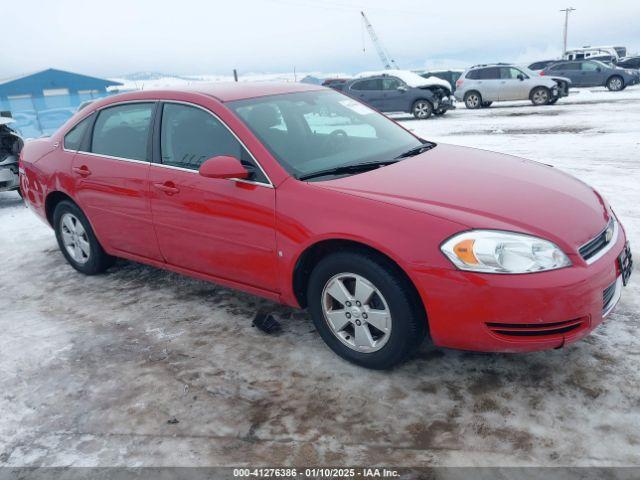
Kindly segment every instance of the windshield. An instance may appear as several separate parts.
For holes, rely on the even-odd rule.
[[[407,151],[422,145],[421,141],[393,122],[365,105],[337,92],[324,90],[268,96],[232,102],[228,104],[270,151],[287,171],[296,178],[308,177],[314,173],[362,163],[388,162]]]

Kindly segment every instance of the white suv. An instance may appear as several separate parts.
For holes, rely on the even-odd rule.
[[[472,109],[489,107],[494,101],[506,101],[529,100],[536,106],[541,105],[554,104],[560,98],[567,95],[571,81],[567,78],[542,76],[528,69],[508,64],[493,64],[489,65],[479,65],[472,67],[461,76],[456,83],[455,98],[460,101],[464,101],[466,107]]]

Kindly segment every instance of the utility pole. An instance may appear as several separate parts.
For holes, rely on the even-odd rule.
[[[565,13],[564,33],[563,34],[563,57],[566,53],[567,49],[568,27],[568,24],[569,14],[577,9],[572,7],[568,7],[559,11]]]

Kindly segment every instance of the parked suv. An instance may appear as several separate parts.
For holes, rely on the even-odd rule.
[[[508,64],[477,65],[464,73],[456,84],[455,98],[464,102],[467,108],[472,109],[489,107],[494,101],[503,101],[530,100],[535,105],[541,105],[554,104],[559,98],[568,95],[570,80],[562,78],[544,78],[527,69]]]
[[[560,75],[570,79],[575,87],[586,87],[605,86],[611,91],[619,91],[624,90],[627,86],[636,84],[640,82],[640,75],[637,71],[610,66],[599,61],[589,60],[584,61],[567,61],[558,63],[551,66],[542,71],[540,75],[544,76],[551,75]]]
[[[345,85],[343,92],[365,103],[382,112],[403,112],[412,113],[416,119],[426,119],[432,115],[443,115],[447,110],[455,108],[451,98],[451,86],[447,81],[434,77],[424,78],[414,72],[408,71],[395,70],[391,71],[362,73]]]
[[[446,81],[451,85],[453,91],[455,91],[455,84],[465,70],[432,70],[430,71],[415,72],[423,78],[436,77]]]

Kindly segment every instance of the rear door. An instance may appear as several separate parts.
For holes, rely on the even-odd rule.
[[[581,79],[580,73],[580,62],[564,62],[557,64],[550,67],[550,72],[554,75],[569,78],[572,82],[572,87],[579,87]]]
[[[151,219],[149,196],[149,180],[151,125],[156,106],[156,102],[130,102],[107,107],[98,112],[85,144],[76,154],[72,163],[72,173],[74,180],[75,199],[89,219],[101,243],[110,251],[122,252],[156,260],[161,259]]]
[[[167,263],[190,271],[272,292],[277,289],[275,230],[275,189],[250,153],[226,125],[209,111],[191,104],[167,102],[162,105],[161,122],[156,126],[154,146],[154,162],[150,168],[151,205],[156,233],[162,254]],[[199,175],[198,170],[203,161],[218,155],[230,155],[236,157],[253,172],[248,181],[206,178]]]
[[[477,87],[482,97],[482,101],[496,101],[500,99],[499,93],[501,86],[501,76],[499,67],[489,67],[485,68],[479,69],[478,76],[478,80],[476,81]]]
[[[370,78],[359,80],[351,84],[349,90],[349,94],[354,97],[376,109],[382,111],[384,108],[384,91],[381,77],[376,78]]]

